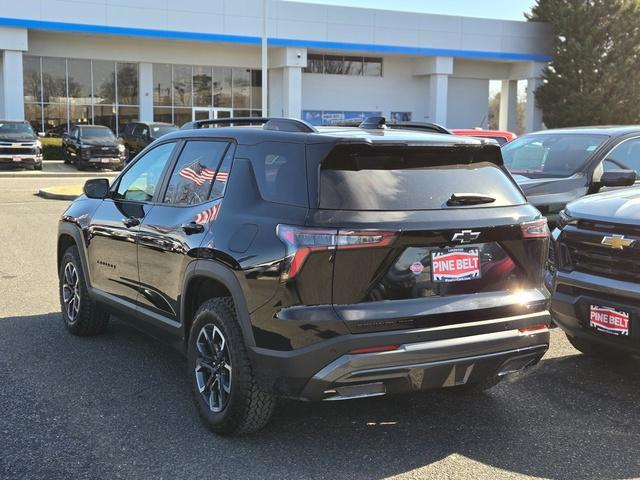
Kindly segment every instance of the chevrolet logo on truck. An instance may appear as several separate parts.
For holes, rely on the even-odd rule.
[[[603,237],[601,244],[609,247],[613,249],[622,250],[626,247],[631,247],[635,242],[635,240],[625,239],[623,235],[613,235],[611,236],[607,236]]]

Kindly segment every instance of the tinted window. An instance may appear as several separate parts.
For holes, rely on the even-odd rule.
[[[125,200],[145,202],[151,201],[159,184],[164,169],[167,162],[171,156],[175,143],[166,143],[155,148],[148,152],[137,160],[122,176],[113,198],[117,200]]]
[[[640,138],[635,138],[624,141],[618,145],[608,154],[604,163],[605,170],[618,169],[628,169],[635,170],[640,176]]]
[[[81,129],[81,137],[88,140],[95,139],[111,139],[115,140],[115,136],[111,130],[107,128],[85,128],[87,127]]]
[[[235,150],[235,146],[232,144],[227,150],[224,158],[219,167],[210,196],[211,199],[219,198],[223,196],[227,185]]]
[[[587,160],[593,153],[608,137],[603,135],[556,133],[536,134],[520,137],[508,143],[503,147],[502,152],[505,164],[512,174],[522,175],[530,178],[553,177],[569,177],[582,168]]]
[[[304,145],[276,142],[263,142],[255,147],[251,154],[253,167],[256,179],[262,198],[267,201],[298,206],[308,206]]]
[[[479,207],[495,207],[525,204],[526,200],[504,170],[489,161],[500,155],[497,147],[470,148],[438,147],[420,148],[374,147],[343,146],[335,148],[321,164],[320,177],[320,208],[345,210],[396,211],[454,208],[447,205],[447,201],[455,194],[471,194],[494,198],[493,202],[475,205]]]
[[[33,137],[35,134],[30,124],[26,123],[0,123],[0,137]]]
[[[229,143],[220,141],[188,141],[183,149],[173,171],[164,199],[164,203],[187,205],[202,203],[208,199],[212,184],[219,162]]]

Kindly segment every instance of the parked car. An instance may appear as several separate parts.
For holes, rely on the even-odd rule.
[[[126,159],[125,152],[125,146],[121,144],[113,133],[108,127],[95,125],[75,125],[71,129],[69,134],[63,136],[63,149],[64,163],[73,164],[79,169],[90,167],[105,168],[119,170],[123,168]]]
[[[8,165],[20,167],[27,167],[36,170],[42,170],[42,144],[38,137],[29,123],[25,121],[10,121],[0,120],[0,165]]]
[[[271,416],[277,395],[308,400],[341,400],[444,387],[489,388],[506,375],[536,364],[548,349],[550,316],[542,269],[549,251],[547,221],[528,203],[503,166],[499,148],[473,139],[390,129],[316,128],[295,119],[263,119],[263,126],[223,127],[237,119],[203,121],[165,136],[142,151],[113,182],[95,178],[85,184],[84,195],[70,205],[60,221],[57,253],[64,325],[77,336],[104,332],[111,312],[122,315],[186,353],[195,403],[206,424],[218,434],[246,433],[263,427]]]
[[[551,266],[547,281],[553,291],[552,314],[557,325],[564,331],[573,346],[584,353],[592,355],[631,354],[640,356],[640,302],[637,295],[640,290],[640,188],[632,188],[595,195],[570,203],[560,215],[558,228],[554,231]],[[618,172],[606,172],[603,177],[618,177]]]
[[[597,193],[609,186],[603,180],[603,173],[610,170],[624,170],[640,172],[640,126],[618,126],[616,127],[589,127],[549,130],[534,133],[522,136],[502,147],[502,152],[505,164],[527,196],[530,202],[540,210],[549,220],[550,224],[555,224],[559,212],[570,202],[586,195]]]
[[[494,130],[477,128],[475,129],[452,129],[450,133],[460,136],[468,136],[478,138],[486,138],[495,140],[501,146],[517,138],[516,134],[512,132],[500,130]]]
[[[121,137],[121,143],[125,144],[127,159],[131,159],[140,152],[148,145],[164,135],[178,130],[178,127],[172,124],[156,122],[133,122],[126,125]]]

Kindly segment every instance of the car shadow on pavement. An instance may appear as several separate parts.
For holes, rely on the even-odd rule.
[[[640,442],[640,370],[636,362],[598,361],[579,355],[550,358],[524,376],[506,381],[485,394],[462,394],[451,391],[436,391],[423,394],[341,402],[310,403],[282,400],[270,424],[261,433],[239,438],[219,438],[201,425],[191,399],[184,358],[172,349],[140,333],[122,321],[113,320],[104,336],[77,339],[65,331],[59,313],[44,315],[0,319],[0,410],[0,435],[4,437],[3,454],[0,458],[0,477],[75,477],[184,478],[194,476],[216,478],[382,478],[426,468],[414,475],[429,475],[437,461],[440,474],[459,478],[515,474],[554,478],[627,478],[640,476],[638,449]]]

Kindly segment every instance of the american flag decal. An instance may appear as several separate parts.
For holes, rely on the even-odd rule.
[[[210,181],[215,177],[215,171],[203,166],[197,161],[181,169],[179,172],[180,177],[184,178],[194,183],[199,186],[202,186],[205,182]]]
[[[194,220],[196,223],[204,225],[211,222],[215,220],[218,214],[220,206],[220,203],[218,203],[213,206],[201,212],[196,215]]]

